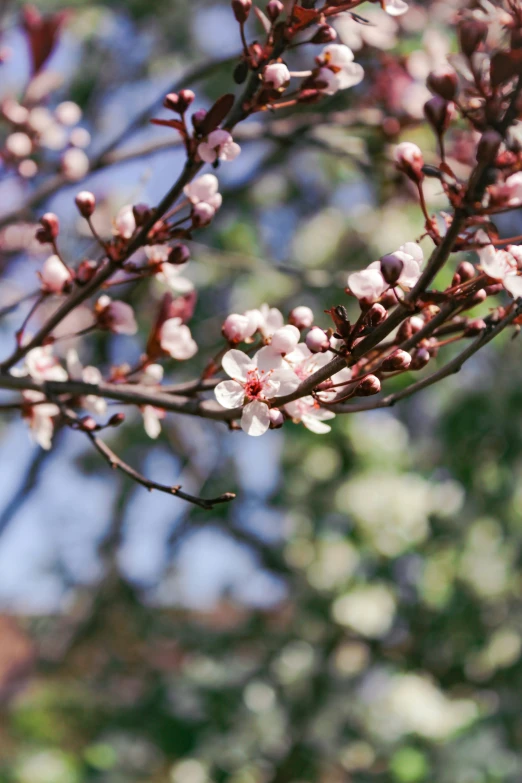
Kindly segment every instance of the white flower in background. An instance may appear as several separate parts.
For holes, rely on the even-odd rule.
[[[15,374],[30,375],[34,380],[41,381],[65,381],[69,378],[66,370],[61,366],[58,360],[52,353],[52,345],[41,347],[37,347],[29,351],[25,358],[25,365],[23,369]]]
[[[364,70],[360,64],[353,62],[355,56],[348,46],[333,43],[326,46],[318,58],[318,63],[321,67],[316,75],[316,81],[320,84],[318,88],[327,95],[333,95],[338,91],[352,87],[361,82],[364,77]]]
[[[80,361],[76,350],[71,349],[67,352],[66,361],[68,374],[71,380],[79,380],[89,384],[98,385],[104,380],[99,369],[93,366],[89,366],[83,367]],[[82,406],[88,411],[97,415],[104,415],[107,411],[107,404],[104,398],[96,395],[87,395],[80,398]]]
[[[388,15],[383,15],[379,10],[365,9],[364,18],[371,24],[361,24],[356,22],[349,13],[340,13],[335,21],[335,26],[343,43],[354,51],[359,51],[365,44],[383,50],[389,50],[397,44],[397,22]]]
[[[120,301],[113,301],[108,295],[102,295],[97,301],[95,307],[95,312],[97,323],[100,328],[106,329],[116,334],[131,335],[137,333],[138,327],[132,307],[127,303]]]
[[[217,177],[211,173],[207,173],[197,178],[193,181],[185,186],[184,192],[191,204],[196,205],[202,203],[207,204],[215,210],[219,209],[222,203],[222,195],[218,192],[219,184]]]
[[[189,327],[185,325],[179,317],[175,317],[166,320],[161,327],[159,337],[160,347],[175,360],[187,360],[193,357],[198,350],[197,344],[192,337]]]
[[[481,268],[486,274],[496,280],[501,281],[505,289],[515,298],[522,296],[522,278],[518,273],[519,269],[522,268],[522,247],[513,245],[509,245],[503,250],[497,250],[491,243],[478,251]],[[477,234],[486,237],[485,232],[477,232]]]
[[[270,308],[268,304],[264,304],[258,309],[246,311],[245,315],[251,319],[252,323],[257,322],[258,324],[258,328],[261,332],[264,338],[270,338],[276,331],[284,326],[284,318],[281,312],[276,308]]]
[[[54,431],[54,425],[53,418],[60,414],[60,409],[56,404],[47,402],[45,397],[42,393],[34,391],[23,391],[23,397],[25,404],[23,407],[23,418],[28,423],[33,440],[45,450],[50,450],[52,443],[52,438]]]
[[[223,369],[233,379],[229,381],[223,381],[215,387],[215,397],[224,408],[233,409],[244,404],[241,421],[241,426],[244,431],[253,436],[262,435],[269,428],[270,420],[268,400],[278,395],[284,395],[293,391],[299,384],[299,378],[290,370],[277,369],[265,371],[259,368],[257,362],[257,355],[252,358],[239,350],[231,349],[224,356],[222,362]]]
[[[331,427],[323,422],[335,418],[335,414],[327,409],[321,407],[315,399],[311,396],[306,396],[286,404],[284,407],[286,412],[290,415],[295,424],[300,422],[309,430],[317,434],[324,434],[331,431]]]
[[[273,369],[284,366],[284,361],[283,357],[295,349],[300,339],[300,332],[295,326],[287,325],[276,330],[272,335],[270,344],[260,349],[257,355],[257,364],[260,369],[265,370]]]
[[[505,200],[507,205],[513,207],[522,205],[522,172],[519,171],[507,178],[503,185],[498,186],[495,190],[497,196],[499,196]]]
[[[249,318],[246,314],[231,313],[225,320],[222,327],[222,334],[229,342],[236,343],[244,341],[252,337],[258,329],[258,320]]]
[[[188,279],[181,275],[182,271],[186,268],[187,264],[171,264],[168,260],[170,255],[171,249],[168,245],[157,245],[145,246],[145,254],[148,260],[151,264],[158,265],[158,270],[155,275],[156,279],[167,285],[174,291],[181,294],[188,293],[194,289],[194,284]]]
[[[396,601],[390,589],[382,584],[371,584],[366,586],[356,587],[349,592],[338,597],[332,605],[332,613],[335,621],[342,625],[348,626],[360,634],[369,638],[383,638],[390,630],[393,624],[396,610]]]
[[[394,17],[404,15],[408,10],[408,4],[403,0],[381,0],[384,9],[389,15]]]
[[[232,161],[240,154],[241,150],[240,146],[234,142],[231,134],[226,130],[218,129],[211,132],[208,136],[207,141],[199,143],[197,150],[199,156],[205,163],[213,163],[218,160],[228,161]]]
[[[136,229],[136,222],[132,205],[124,205],[119,211],[114,221],[114,233],[124,239],[130,239]]]
[[[83,150],[76,148],[70,148],[65,151],[62,156],[61,161],[62,170],[64,175],[68,180],[73,181],[79,180],[86,176],[89,170],[89,160],[86,154]]]
[[[58,256],[53,254],[46,259],[39,274],[42,284],[42,290],[48,293],[61,294],[66,286],[72,281],[72,273],[67,269]]]
[[[18,131],[11,134],[6,138],[5,144],[5,148],[8,153],[14,157],[19,158],[27,157],[32,151],[32,142],[29,136],[22,132]]]
[[[151,405],[146,405],[141,407],[145,432],[152,439],[157,439],[161,432],[161,421],[165,418],[166,414],[165,410]],[[154,387],[160,385],[163,378],[164,371],[162,366],[158,364],[151,364],[146,367],[141,376],[140,383],[144,385]]]
[[[283,63],[273,63],[266,66],[263,72],[262,78],[264,84],[276,90],[284,89],[290,81],[290,72],[287,66]]]
[[[62,125],[73,126],[77,124],[81,119],[82,115],[82,111],[79,105],[72,101],[63,101],[55,108],[55,115],[57,119]]]

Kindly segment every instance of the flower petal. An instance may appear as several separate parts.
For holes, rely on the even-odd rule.
[[[237,381],[232,380],[228,381],[223,381],[215,387],[214,391],[217,401],[224,407],[228,409],[233,409],[242,405],[245,394],[243,387]]]
[[[248,372],[254,370],[256,366],[255,362],[245,353],[236,349],[230,349],[223,357],[222,362],[222,366],[226,373],[233,379],[241,381],[246,381]]]
[[[274,369],[281,368],[284,361],[282,355],[274,350],[271,346],[265,346],[258,351],[253,358],[254,361],[260,370],[267,371]]]
[[[253,401],[244,407],[241,420],[241,427],[246,433],[252,436],[259,436],[265,433],[269,427],[270,422],[269,409],[267,405],[259,401]]]

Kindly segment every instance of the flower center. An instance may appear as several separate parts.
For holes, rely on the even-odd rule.
[[[247,373],[247,379],[244,387],[245,395],[252,399],[253,398],[258,398],[262,395],[264,384],[260,378],[257,370],[252,370]]]

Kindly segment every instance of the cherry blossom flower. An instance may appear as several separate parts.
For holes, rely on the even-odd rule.
[[[25,358],[25,363],[23,369],[12,374],[28,375],[38,381],[65,381],[69,378],[66,370],[61,366],[58,360],[52,353],[52,345],[41,347],[37,347],[29,351]]]
[[[57,255],[50,255],[43,264],[42,271],[38,273],[42,283],[42,290],[47,293],[61,294],[66,286],[70,284],[72,280],[72,276],[70,271],[65,266]]]
[[[138,328],[132,307],[126,303],[119,301],[113,301],[108,295],[102,295],[97,301],[95,307],[95,314],[97,319],[97,323],[100,328],[108,330],[116,334],[131,335],[135,334]]]
[[[353,294],[359,299],[363,299],[369,302],[376,302],[389,287],[381,272],[380,261],[374,261],[364,270],[348,275],[348,286]],[[410,289],[417,283],[421,273],[421,266],[424,260],[423,251],[416,242],[407,242],[392,254],[403,262],[402,271],[397,281],[397,285]]]
[[[222,205],[222,195],[218,192],[219,184],[217,177],[211,173],[207,173],[197,178],[192,182],[186,185],[184,189],[184,193],[192,204],[196,205],[203,202],[207,204],[216,211]]]
[[[130,239],[135,231],[136,229],[136,222],[133,210],[132,205],[124,205],[119,211],[114,221],[114,233],[124,239]]]
[[[284,89],[290,81],[290,72],[287,66],[283,63],[273,63],[266,66],[263,72],[262,78],[264,84],[276,90]]]
[[[17,158],[26,157],[31,154],[32,148],[32,143],[30,137],[26,134],[22,132],[14,132],[8,136],[5,142],[5,148],[10,155]]]
[[[251,358],[246,354],[236,349],[231,349],[224,356],[222,362],[223,369],[233,380],[223,381],[216,386],[215,393],[216,398],[223,407],[231,409],[244,405],[241,420],[241,427],[249,435],[258,436],[266,432],[270,425],[270,418],[268,400],[278,395],[284,395],[293,391],[299,384],[299,378],[290,370],[285,369],[265,370],[259,368],[257,359],[258,354]]]
[[[318,88],[327,95],[333,95],[338,91],[352,87],[361,82],[364,77],[364,69],[357,63],[353,62],[354,56],[350,48],[342,44],[333,43],[326,46],[317,60],[320,68],[315,77],[318,84]]]
[[[206,163],[213,163],[219,160],[228,161],[232,161],[240,154],[241,150],[240,146],[234,142],[230,133],[222,129],[218,129],[211,132],[208,136],[207,141],[200,143],[197,149],[199,157]]]
[[[83,178],[89,172],[89,159],[83,150],[76,148],[70,148],[64,152],[61,161],[62,170],[65,177],[72,182]]]
[[[87,366],[83,367],[80,361],[76,350],[71,349],[67,352],[66,361],[68,375],[71,380],[80,380],[86,383],[97,385],[104,380],[99,369],[93,366]],[[104,398],[95,395],[87,395],[80,398],[81,404],[85,409],[92,413],[99,415],[104,415],[107,410],[107,404]]]
[[[166,414],[165,410],[151,405],[146,405],[141,407],[145,432],[152,439],[157,439],[161,432],[161,420],[165,418]],[[147,386],[157,386],[162,382],[164,371],[162,366],[158,364],[151,364],[146,367],[141,376],[140,383]]]
[[[299,329],[308,328],[312,326],[314,319],[313,311],[308,306],[298,306],[293,308],[289,316],[289,322]]]
[[[23,392],[24,403],[22,410],[23,419],[28,423],[33,440],[45,450],[49,450],[52,445],[52,438],[54,431],[54,425],[53,418],[61,413],[59,407],[53,403],[45,402],[45,397],[41,392],[27,390]]]
[[[312,353],[325,352],[330,346],[330,341],[326,333],[318,327],[313,327],[308,333],[306,337],[306,345]]]
[[[188,264],[171,264],[169,260],[171,249],[168,245],[164,245],[156,244],[145,247],[145,254],[150,263],[157,266],[156,279],[167,285],[174,291],[181,294],[188,293],[194,289],[194,283],[181,275],[181,273]]]
[[[283,366],[283,357],[295,349],[300,339],[300,332],[294,325],[286,325],[276,330],[272,335],[270,344],[260,349],[257,355],[257,363],[259,368],[263,370],[273,369]]]
[[[198,349],[197,344],[192,337],[189,327],[182,323],[182,319],[178,317],[168,319],[162,324],[159,335],[159,340],[162,350],[176,360],[187,360],[193,357]]]
[[[246,340],[253,336],[257,328],[257,323],[245,315],[234,313],[227,316],[222,327],[222,333],[226,340],[232,343],[238,343]]]
[[[409,176],[418,181],[422,176],[422,168],[424,165],[424,159],[421,149],[414,143],[405,141],[397,145],[394,152],[394,158],[398,168]]]
[[[522,172],[516,172],[516,173],[508,177],[503,184],[494,188],[494,194],[496,198],[507,206],[514,207],[522,205]]]
[[[519,263],[522,267],[522,248],[518,246],[508,245],[505,250],[497,250],[491,243],[483,248],[478,253],[482,270],[491,278],[501,281],[505,289],[515,298],[522,296],[522,277],[518,275]]]
[[[296,424],[300,422],[308,429],[317,434],[324,434],[331,431],[331,427],[323,422],[336,417],[334,413],[320,406],[312,396],[307,396],[286,404],[285,410]]]

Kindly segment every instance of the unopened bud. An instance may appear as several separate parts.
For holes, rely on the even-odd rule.
[[[398,349],[392,354],[384,359],[381,365],[380,369],[385,372],[391,372],[408,369],[412,361],[412,358],[410,354],[404,350]]]
[[[277,429],[283,426],[284,422],[284,415],[279,409],[273,408],[269,410],[270,429]]]
[[[270,0],[266,7],[266,14],[270,21],[274,22],[283,11],[284,7],[280,0]]]
[[[477,318],[469,321],[464,332],[464,337],[471,337],[479,335],[486,327],[485,320]]]
[[[475,20],[463,20],[458,27],[458,35],[462,52],[467,58],[471,57],[478,48],[482,42],[487,38],[488,26],[486,22]]]
[[[454,277],[452,281],[452,286],[458,285],[468,281],[472,279],[475,275],[475,268],[472,263],[466,261],[462,261],[458,266],[455,273]]]
[[[409,369],[412,370],[419,370],[426,366],[430,360],[431,356],[429,352],[426,348],[421,347],[415,351],[410,364]]]
[[[307,346],[312,353],[324,352],[330,348],[330,344],[328,336],[323,330],[318,327],[313,327],[308,333],[305,341]]]
[[[252,0],[232,0],[231,4],[234,15],[237,22],[241,24],[244,24],[248,18],[251,8],[252,4]]]
[[[86,416],[79,420],[80,425],[83,430],[90,432],[96,431],[98,429],[98,425],[96,421],[90,416]]]
[[[77,207],[79,211],[82,216],[87,219],[91,217],[95,210],[96,204],[95,196],[91,192],[87,191],[82,191],[76,195],[75,202]]]
[[[96,261],[92,260],[83,260],[79,265],[76,272],[75,277],[77,284],[84,285],[90,281],[96,273],[97,265]]]
[[[453,104],[437,95],[425,102],[424,109],[424,113],[427,120],[432,126],[436,133],[440,135],[446,131],[454,115]]]
[[[478,143],[476,155],[477,162],[484,164],[490,164],[494,162],[501,144],[502,142],[502,136],[496,131],[488,128],[482,135]]]
[[[184,264],[188,262],[190,258],[190,250],[186,245],[179,243],[174,246],[171,251],[168,258],[168,263],[176,265],[180,265]]]
[[[454,69],[449,66],[444,66],[431,72],[427,78],[427,86],[431,91],[442,98],[447,101],[452,101],[456,98],[458,83],[458,78]]]
[[[303,306],[297,306],[289,313],[289,323],[300,329],[308,328],[312,326],[314,318],[313,311],[309,307]]]
[[[385,282],[392,286],[397,282],[403,270],[404,262],[397,256],[393,254],[387,254],[380,259],[380,270]]]
[[[132,209],[136,225],[136,227],[141,227],[146,223],[152,218],[153,212],[152,208],[148,204],[140,203],[133,206]]]
[[[334,28],[327,24],[322,24],[324,25],[320,25],[313,37],[311,38],[310,42],[314,44],[326,44],[335,41],[337,38],[337,34]]]
[[[355,393],[356,396],[370,396],[379,393],[381,389],[381,384],[379,379],[374,375],[368,375],[362,380],[356,388]]]
[[[117,427],[121,425],[125,420],[125,415],[122,413],[117,413],[112,416],[111,417],[107,423],[107,426],[113,427]]]
[[[177,113],[179,113],[179,97],[177,93],[173,92],[166,95],[163,101],[163,106],[168,109]]]
[[[41,244],[51,242],[57,238],[59,234],[59,219],[54,213],[48,212],[43,215],[40,219],[41,228],[37,232],[36,237]]]
[[[377,326],[381,323],[387,318],[388,314],[385,308],[379,303],[374,303],[371,307],[366,314],[366,320],[369,325],[373,327]]]
[[[192,207],[192,222],[194,227],[200,227],[208,225],[212,220],[215,214],[215,208],[204,202],[200,202]]]
[[[178,110],[180,114],[184,114],[191,105],[195,99],[195,94],[192,90],[188,89],[182,89],[178,95]]]
[[[193,126],[196,133],[199,133],[201,126],[204,121],[207,114],[207,110],[203,109],[199,109],[192,115],[191,120]]]
[[[396,147],[394,156],[398,169],[404,173],[415,182],[419,182],[424,178],[424,174],[422,170],[424,165],[424,161],[422,153],[418,146],[410,142],[402,142]]]
[[[482,303],[486,300],[488,294],[487,294],[486,290],[482,288],[477,291],[466,303],[467,307],[472,307]]]

